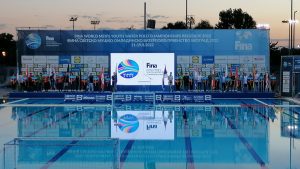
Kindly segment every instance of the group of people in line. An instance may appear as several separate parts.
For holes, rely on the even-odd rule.
[[[244,73],[240,76],[233,73],[226,74],[225,72],[213,73],[207,76],[202,75],[200,71],[193,71],[195,72],[178,73],[175,79],[175,85],[173,83],[174,78],[171,71],[167,77],[168,81],[169,91],[200,91],[198,92],[217,91],[224,92],[233,91],[250,92],[248,91],[261,92],[268,92],[275,91],[277,82],[277,78],[274,74],[270,75],[267,71],[265,74],[261,73],[260,74],[256,71],[251,74]],[[48,74],[41,74],[35,75],[31,73],[28,75],[11,76],[11,85],[12,89],[17,89],[20,91],[47,91],[51,90],[66,91],[108,91],[117,92],[117,72],[113,73],[112,77],[105,76],[104,73],[97,76],[91,73],[82,76],[73,74],[72,71],[55,75],[54,73]]]
[[[249,91],[258,92],[267,92],[276,91],[277,79],[274,73],[271,75],[266,71],[265,74],[261,73],[260,74],[256,71],[251,74],[244,73],[240,75],[234,73],[230,73],[226,74],[225,72],[216,73],[212,73],[207,76],[202,75],[200,71],[195,71],[191,73],[188,72],[184,73],[178,73],[177,77],[175,77],[175,82],[174,86],[176,91],[199,91],[203,92],[212,91],[216,91],[225,92],[232,91],[251,92]],[[173,92],[173,76],[171,71],[168,76],[168,80],[169,90]]]
[[[56,73],[46,74],[40,73],[36,75],[31,73],[28,75],[18,75],[20,76],[12,75],[10,78],[10,84],[13,90],[26,91],[32,92],[39,91],[46,91],[46,92],[50,90],[55,91],[100,91],[116,91],[117,77],[115,72],[111,78],[102,74],[98,76],[94,75],[91,73],[85,75],[79,76],[81,75],[75,75],[71,72],[64,72],[66,73],[54,74]],[[112,84],[110,81],[112,78]]]

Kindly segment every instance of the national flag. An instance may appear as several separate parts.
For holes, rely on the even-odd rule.
[[[25,74],[28,79],[28,74],[29,76],[28,71],[28,65],[26,65],[26,70]]]
[[[238,67],[236,67],[236,71],[235,75],[236,79],[239,77],[238,74]]]
[[[230,77],[232,77],[232,64],[230,67]]]

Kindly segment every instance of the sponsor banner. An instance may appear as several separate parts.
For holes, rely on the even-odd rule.
[[[291,76],[289,71],[283,71],[282,76],[282,86],[283,84],[282,91],[284,93],[290,93],[290,86]]]
[[[93,69],[91,68],[84,68],[84,72],[89,72],[87,73],[92,72],[93,72]]]
[[[32,71],[37,72],[42,72],[44,70],[41,68],[34,68],[34,70]]]
[[[202,64],[214,64],[215,62],[215,57],[213,56],[202,56]]]
[[[96,56],[85,56],[83,57],[82,57],[84,61],[84,64],[96,64],[97,61]]]
[[[208,72],[212,69],[208,67],[209,68],[202,68],[202,71],[204,72]]]
[[[59,64],[50,64],[50,68],[55,68],[59,67]]]
[[[67,55],[61,55],[63,56],[59,56],[59,64],[71,64],[71,56]]]
[[[59,72],[67,72],[67,68],[59,68]]]
[[[190,60],[189,62],[189,56],[177,56],[177,64],[189,64]]]
[[[89,63],[91,64],[87,65],[91,68],[96,68],[96,64]]]
[[[47,64],[37,64],[37,67],[42,68],[46,68],[47,66]]]
[[[300,72],[300,58],[294,57],[294,71],[296,72]]]
[[[96,63],[101,64],[108,64],[109,62],[109,58],[108,60],[109,56],[97,56],[96,59]]]
[[[212,97],[211,95],[199,94],[181,93],[182,94],[170,93],[157,93],[155,96],[155,102],[158,103],[175,103],[173,104],[180,103],[211,103]]]
[[[58,64],[59,62],[59,56],[47,56],[47,64]]]
[[[228,56],[228,60],[227,60],[229,64],[239,64],[240,62],[239,56]]]
[[[227,60],[227,56],[219,55],[220,56],[215,56],[215,63],[218,64],[227,64],[228,63]]]
[[[100,93],[98,94],[65,94],[64,101],[70,103],[111,103],[111,94]]]
[[[22,64],[32,64],[33,62],[33,56],[31,56],[23,55],[22,57],[21,55],[21,60]]]
[[[152,93],[134,94],[129,94],[115,93],[114,96],[114,102],[117,103],[153,103],[154,101],[154,95]]]
[[[74,72],[80,72],[80,68],[71,68],[71,70],[69,71]]]
[[[73,64],[72,67],[77,68],[84,68],[84,64]]]
[[[84,62],[83,57],[81,56],[72,56],[71,59],[71,63],[74,64],[83,64]]]
[[[45,56],[41,56],[37,55],[39,56],[34,56],[34,63],[39,64],[39,63],[44,64],[47,62],[47,57]]]
[[[190,63],[197,64],[202,63],[202,56],[191,56],[190,59]]]
[[[253,63],[256,64],[265,64],[265,56],[253,56]]]

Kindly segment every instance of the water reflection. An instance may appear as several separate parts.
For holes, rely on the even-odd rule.
[[[263,166],[268,163],[269,159],[268,151],[269,135],[269,122],[277,118],[274,109],[259,107],[210,107],[155,107],[147,105],[129,106],[122,106],[113,108],[109,107],[94,107],[90,106],[76,107],[14,107],[11,118],[18,121],[18,137],[24,137],[37,138],[78,137],[118,138],[121,140],[120,145],[120,160],[124,163],[145,163],[146,166],[161,163],[196,165],[200,163],[257,164]],[[58,152],[46,147],[41,155],[48,153],[44,151]],[[82,151],[88,154],[88,149],[77,150]]]

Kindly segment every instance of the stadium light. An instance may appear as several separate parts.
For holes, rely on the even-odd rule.
[[[1,53],[3,57],[6,57],[7,53],[6,51],[2,51]]]
[[[100,20],[91,20],[91,24],[93,25],[95,31],[96,25],[98,25],[100,24]]]
[[[72,22],[73,22],[73,31],[74,29],[74,22],[77,21],[78,17],[72,17],[68,20]]]
[[[270,25],[268,24],[257,24],[256,27],[258,29],[270,29]]]

